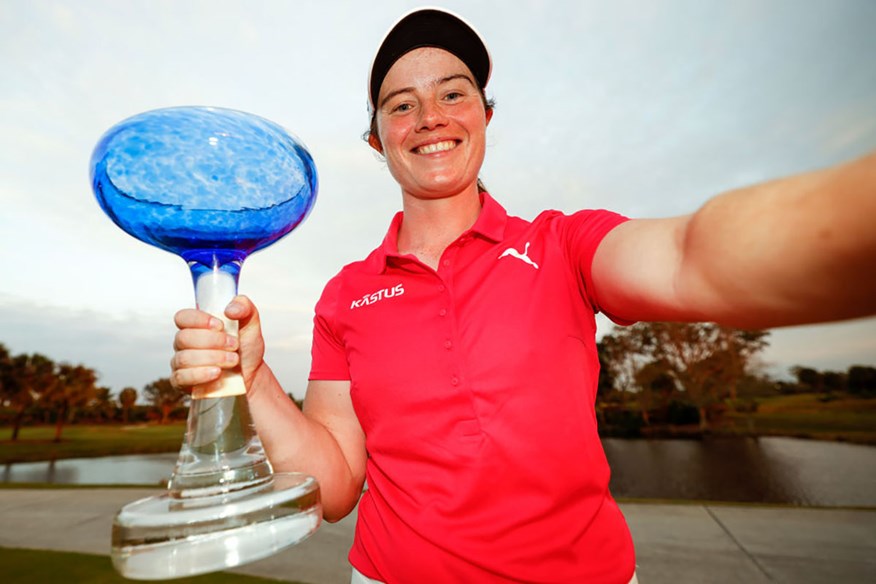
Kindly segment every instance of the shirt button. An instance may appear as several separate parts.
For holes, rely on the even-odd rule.
[[[451,379],[451,384],[455,386],[459,385],[459,381],[458,377],[454,376]]]
[[[443,317],[446,316],[447,312],[447,310],[443,308],[439,310],[439,316]]]
[[[444,348],[448,350],[452,349],[453,344],[452,343],[450,340],[446,340],[444,343]]]
[[[450,261],[449,259],[446,259],[442,261],[442,265],[446,267],[449,267],[451,262]]]
[[[444,292],[446,288],[445,287],[444,285],[439,285],[438,289],[440,293],[441,292]]]

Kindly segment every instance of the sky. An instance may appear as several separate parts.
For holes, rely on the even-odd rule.
[[[252,112],[286,127],[306,144],[316,162],[320,183],[315,210],[291,235],[245,260],[239,288],[261,308],[268,361],[287,391],[302,397],[308,370],[313,307],[325,283],[345,264],[361,258],[379,244],[402,199],[385,165],[360,138],[367,125],[366,78],[374,50],[390,25],[419,2],[162,0],[97,1],[1,0],[0,5],[0,321],[0,341],[13,353],[41,352],[55,360],[92,366],[111,390],[142,386],[169,373],[175,310],[194,305],[191,277],[182,259],[135,240],[116,227],[98,207],[89,184],[89,157],[101,134],[121,120],[147,110],[180,105],[208,105]],[[662,217],[691,212],[717,193],[762,181],[840,163],[876,150],[876,4],[870,0],[707,0],[435,2],[461,14],[481,30],[495,63],[487,92],[498,104],[488,131],[483,181],[510,214],[532,219],[543,209],[607,208],[634,217]],[[765,372],[784,378],[793,364],[840,371],[854,364],[876,365],[876,318],[772,331],[763,360]],[[599,318],[599,335],[612,330],[608,321]]]

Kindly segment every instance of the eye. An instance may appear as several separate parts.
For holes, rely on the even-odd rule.
[[[413,108],[412,104],[404,102],[391,108],[391,112],[395,113],[396,112],[403,113],[409,111]]]
[[[445,99],[449,101],[454,101],[462,98],[465,95],[461,92],[457,91],[450,91],[445,95]]]

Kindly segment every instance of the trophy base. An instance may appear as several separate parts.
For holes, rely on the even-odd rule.
[[[123,507],[114,518],[111,557],[115,569],[126,578],[141,580],[162,580],[196,575],[224,569],[261,559],[301,541],[316,531],[322,516],[318,485],[312,477],[297,473],[276,473],[269,484],[258,488],[212,497],[185,499],[174,498],[167,494],[138,500]]]

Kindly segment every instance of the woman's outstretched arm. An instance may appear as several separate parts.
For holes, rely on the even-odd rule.
[[[745,328],[762,328],[856,318],[876,314],[876,153],[846,164],[732,191],[711,199],[695,214],[667,219],[635,220],[622,224],[607,235],[594,255],[593,278],[599,305],[611,315],[631,320],[710,321]]]

